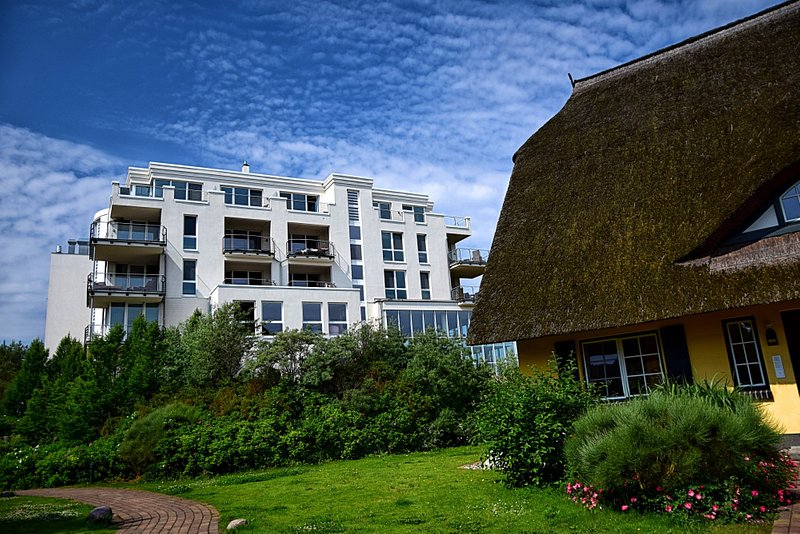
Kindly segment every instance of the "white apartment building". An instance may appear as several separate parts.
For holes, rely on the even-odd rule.
[[[198,309],[205,313],[221,303],[237,301],[266,337],[284,329],[308,328],[328,336],[338,335],[353,323],[370,319],[397,325],[407,337],[430,328],[452,337],[465,337],[478,288],[465,282],[483,274],[489,251],[462,247],[462,242],[471,236],[470,218],[436,214],[428,195],[375,188],[372,179],[333,173],[321,181],[253,174],[245,162],[240,172],[152,162],[147,168],[130,167],[124,184],[113,181],[109,206],[96,214],[86,242],[71,241],[67,250],[57,249],[51,258],[45,344],[52,352],[65,334],[88,340],[121,323],[127,330],[139,314],[164,326],[178,325]],[[515,354],[513,343],[472,347],[473,358],[495,364]]]

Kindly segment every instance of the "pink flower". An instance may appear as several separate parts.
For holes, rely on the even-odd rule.
[[[637,502],[637,498],[635,497],[631,497],[630,501],[631,503],[635,503]]]
[[[745,456],[744,459],[746,461],[750,461],[750,458],[747,456]]]
[[[667,505],[666,504],[665,509],[667,512],[672,512],[673,509],[671,505]]]
[[[690,502],[686,502],[685,504],[684,502],[684,507],[688,510],[690,510],[692,508],[692,504]]]
[[[702,499],[702,495],[700,493],[696,493],[695,497],[697,500],[701,500]]]
[[[628,509],[628,505],[622,505],[621,508],[622,511],[626,511]]]
[[[663,488],[661,486],[657,486],[656,489],[657,492],[659,492],[663,491]]]
[[[717,512],[719,508],[720,507],[716,504],[713,504],[712,507],[713,512]]]
[[[752,490],[751,493],[752,496],[755,497],[759,495],[759,492],[756,490]]]
[[[763,504],[759,509],[761,513],[762,513],[766,512],[766,508]]]
[[[691,497],[693,497],[695,494],[694,490],[692,489],[691,488],[688,492],[688,496]]]
[[[749,520],[753,517],[752,516],[751,514],[746,514],[746,519]]]

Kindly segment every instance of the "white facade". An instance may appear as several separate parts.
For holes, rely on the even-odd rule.
[[[429,327],[461,337],[465,332],[476,289],[461,286],[461,279],[481,276],[489,252],[459,248],[457,244],[471,235],[470,217],[450,217],[435,213],[427,195],[373,188],[373,179],[337,174],[318,181],[250,173],[247,164],[239,172],[151,162],[147,168],[130,168],[124,184],[113,182],[109,208],[99,211],[91,227],[87,259],[70,261],[57,252],[52,259],[45,343],[52,351],[63,335],[74,332],[81,316],[87,338],[104,332],[113,324],[129,325],[140,314],[165,326],[178,325],[197,309],[205,313],[222,302],[240,301],[267,335],[277,329],[310,328],[331,336],[341,332],[346,326],[363,320],[397,321],[408,335]],[[459,326],[435,319],[448,310],[460,318]]]

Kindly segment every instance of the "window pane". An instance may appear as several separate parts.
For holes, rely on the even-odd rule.
[[[350,244],[351,259],[355,260],[359,260],[363,259],[362,253],[362,249],[361,245],[355,244]]]
[[[362,265],[352,265],[352,278],[354,279],[358,279],[360,280],[364,278],[364,269]]]
[[[329,321],[334,322],[347,322],[347,305],[343,303],[329,303]]]
[[[350,239],[361,239],[361,230],[360,226],[350,226],[349,229],[349,235]]]
[[[125,308],[125,304],[111,304],[110,309],[110,314],[109,321],[111,326],[119,324],[124,324]]]
[[[629,357],[625,359],[626,370],[629,375],[640,375],[644,374],[643,362],[641,358],[637,356]]]
[[[250,206],[258,207],[262,206],[262,194],[261,190],[250,190]]]
[[[184,260],[183,279],[185,281],[194,281],[196,278],[196,262],[193,260]]]
[[[400,310],[399,313],[399,324],[401,332],[405,336],[410,337],[412,333],[411,326],[411,318],[410,311],[406,310]]]
[[[159,314],[159,304],[147,304],[145,311],[145,317],[147,321],[152,322],[158,322]]]
[[[321,303],[307,303],[302,303],[303,322],[316,321],[321,321]]]

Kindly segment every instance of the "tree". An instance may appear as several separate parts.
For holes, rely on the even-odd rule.
[[[20,342],[14,342],[7,344],[4,342],[0,347],[0,400],[4,397],[5,391],[19,371],[21,367],[27,347]]]
[[[299,382],[306,361],[318,345],[326,343],[322,335],[308,330],[290,330],[277,333],[273,340],[265,344],[252,361],[248,362],[247,367],[248,373],[257,377],[264,377],[274,370],[280,373],[281,377],[293,382]]]
[[[40,340],[35,338],[27,349],[19,371],[7,388],[3,402],[3,412],[9,415],[19,417],[25,413],[27,401],[31,398],[35,389],[40,387],[45,374],[48,352]]]

